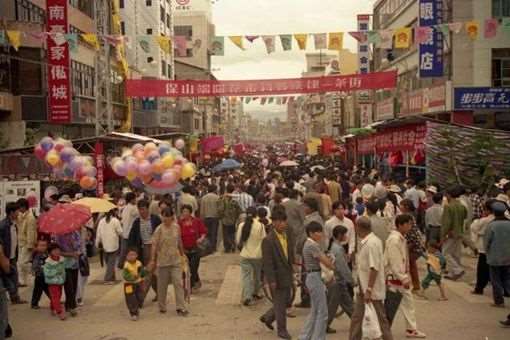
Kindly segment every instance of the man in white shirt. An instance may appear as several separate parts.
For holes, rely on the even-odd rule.
[[[354,224],[349,218],[345,217],[344,210],[345,212],[345,206],[343,202],[339,201],[333,203],[333,216],[325,223],[324,234],[324,239],[329,242],[333,234],[333,230],[336,226],[341,225],[346,227],[347,231],[346,236],[346,240],[341,244],[345,247],[343,248],[347,247],[346,252],[348,255],[350,261],[352,255],[355,249],[355,235]]]
[[[366,217],[360,217],[356,222],[355,230],[360,242],[356,257],[357,275],[356,279],[359,284],[359,291],[356,297],[356,301],[351,321],[349,340],[362,340],[362,323],[364,316],[366,304],[371,302],[377,314],[383,340],[394,340],[391,331],[385,312],[384,305],[384,300],[386,296],[386,290],[384,270],[383,247],[382,242],[376,235],[371,232],[371,225],[370,220]]]
[[[127,247],[129,235],[134,221],[138,216],[138,210],[136,204],[136,195],[131,192],[127,192],[125,198],[126,204],[121,214],[122,232],[121,248],[120,255],[118,263],[118,268],[123,269],[124,264],[128,246]]]
[[[389,288],[400,292],[403,296],[400,307],[406,321],[406,337],[411,338],[426,338],[425,334],[417,330],[417,326],[413,295],[411,291],[411,280],[409,266],[409,255],[407,243],[405,235],[413,226],[413,218],[411,215],[403,214],[397,216],[395,221],[396,229],[391,232],[386,242],[384,257],[385,269],[386,274],[392,276],[388,281]]]

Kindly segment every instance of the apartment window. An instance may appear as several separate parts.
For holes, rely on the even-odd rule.
[[[200,120],[196,118],[194,120],[194,129],[196,130],[200,129]]]
[[[147,36],[148,35],[152,35],[153,31],[152,28],[148,28],[146,31]]]
[[[494,87],[510,87],[510,49],[492,49],[492,79]]]
[[[45,23],[45,12],[42,8],[37,6],[31,2],[27,0],[15,0],[15,13],[16,21],[30,22],[37,23]]]
[[[169,14],[166,14],[166,24],[167,28],[171,28],[171,18]]]
[[[191,41],[192,39],[193,34],[193,30],[192,26],[175,26],[174,29],[174,36],[185,36],[186,38],[186,40]]]
[[[152,6],[152,0],[146,0],[146,6],[148,7]]]
[[[167,74],[169,78],[170,78],[172,74],[171,66],[170,62],[167,66]]]
[[[95,72],[94,67],[81,63],[72,60],[71,65],[73,92],[74,96],[81,96],[94,97],[94,80]]]
[[[119,8],[122,9],[124,8],[124,0],[119,0]]]
[[[94,1],[86,0],[69,0],[69,4],[77,9],[91,18],[94,18]]]
[[[125,27],[125,22],[123,21],[121,21],[121,34],[123,35],[127,34],[124,32],[126,32]]]
[[[166,62],[163,59],[161,63],[162,76],[166,76],[167,68]]]
[[[152,57],[148,57],[147,59],[147,63],[152,63],[154,60],[154,58]]]
[[[510,17],[510,0],[492,0],[492,9],[493,17]]]

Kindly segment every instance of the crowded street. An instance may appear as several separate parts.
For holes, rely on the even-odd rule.
[[[510,340],[510,0],[43,0],[0,0],[0,340],[271,340],[405,340]]]

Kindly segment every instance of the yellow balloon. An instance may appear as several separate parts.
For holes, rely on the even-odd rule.
[[[170,154],[169,153],[165,155],[161,160],[162,163],[164,168],[167,169],[171,168],[174,162],[174,157]]]
[[[182,166],[181,174],[183,179],[192,178],[195,173],[195,165],[192,163],[187,163]]]
[[[47,163],[54,167],[60,162],[60,158],[58,154],[54,151],[49,151],[46,157],[46,161],[49,162]]]
[[[134,180],[137,176],[135,172],[128,172],[126,176],[126,178],[129,180],[127,181],[131,181]]]

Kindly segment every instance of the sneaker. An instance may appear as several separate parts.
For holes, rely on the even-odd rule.
[[[506,328],[510,328],[510,318],[504,321],[501,321],[499,322],[501,327]]]
[[[161,309],[158,311],[162,314],[164,314],[168,311],[165,309]]]
[[[244,305],[242,306],[251,306],[253,305],[253,301],[251,299],[247,299],[245,300],[244,300],[242,304]]]
[[[131,321],[137,321],[138,320],[138,316],[136,315],[131,315]]]
[[[78,314],[76,309],[71,309],[69,312],[72,317],[76,317],[77,315]]]
[[[188,316],[189,312],[186,310],[177,310],[177,314],[182,317],[184,317]]]
[[[259,321],[263,323],[269,330],[274,330],[274,328],[272,324],[265,320],[265,319],[262,315],[259,319]]]
[[[329,334],[336,334],[337,331],[334,329],[330,327],[327,327],[326,333]]]
[[[426,338],[426,334],[417,330],[406,330],[406,337],[409,338]]]
[[[79,307],[83,307],[84,306],[84,302],[81,300],[77,302],[77,306]]]
[[[493,307],[500,308],[505,308],[505,304],[503,303],[498,304],[494,303],[490,305]]]
[[[40,306],[36,305],[32,305],[31,308],[31,309],[38,310],[40,309]]]

